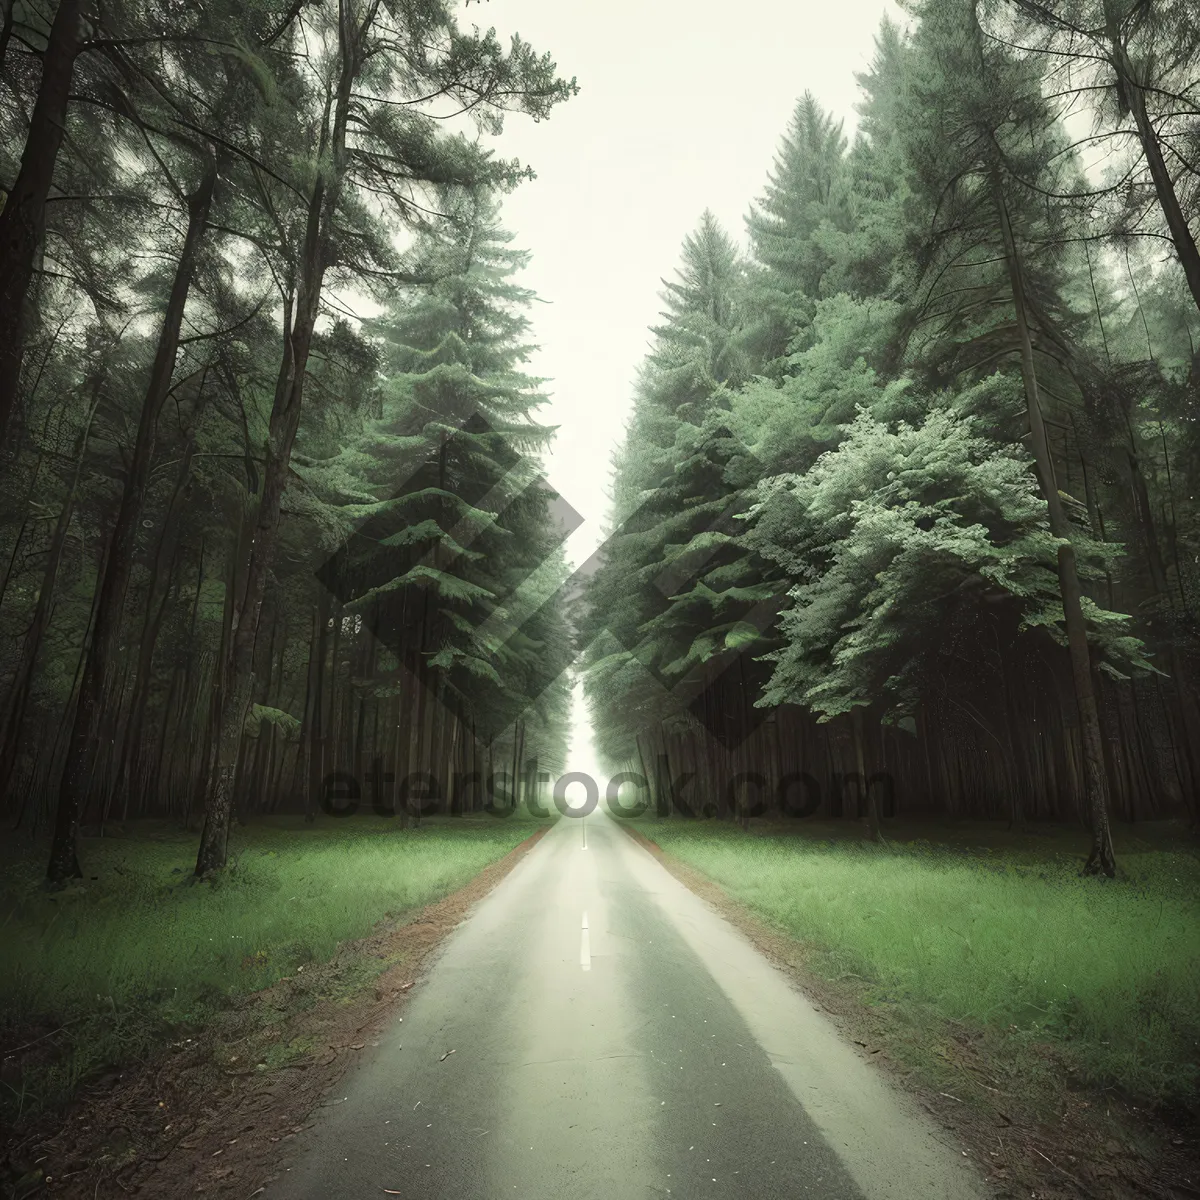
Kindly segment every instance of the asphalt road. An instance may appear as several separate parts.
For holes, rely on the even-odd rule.
[[[986,1195],[980,1173],[907,1097],[899,1095],[737,931],[678,882],[601,811],[585,819],[563,818],[452,934],[375,1052],[346,1076],[265,1193],[266,1200],[363,1200],[391,1193],[416,1200],[631,1200],[660,1196],[722,1200],[764,1197],[816,1200],[975,1200]]]

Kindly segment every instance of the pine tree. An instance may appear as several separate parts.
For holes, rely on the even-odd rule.
[[[369,323],[367,332],[382,345],[383,379],[380,414],[337,456],[299,468],[311,485],[331,498],[354,531],[347,548],[323,573],[348,611],[367,615],[367,627],[398,664],[377,686],[385,691],[400,686],[398,671],[419,685],[420,702],[444,706],[488,742],[509,729],[567,667],[567,633],[560,613],[521,594],[555,551],[549,508],[553,497],[541,476],[539,455],[554,433],[532,417],[545,398],[520,365],[529,359],[527,306],[535,297],[512,280],[528,259],[497,225],[497,204],[483,200],[464,206],[455,226],[439,237],[429,235],[417,253],[438,282],[395,302],[389,313]],[[557,731],[542,713],[544,745],[530,744],[532,753],[551,751]]]
[[[601,712],[602,751],[613,759],[630,755],[639,724],[694,722],[697,708],[712,710],[718,702],[711,692],[714,681],[756,641],[769,622],[747,623],[750,611],[769,602],[775,590],[757,580],[748,553],[736,544],[741,529],[732,518],[740,508],[750,457],[729,426],[731,391],[746,378],[740,342],[743,269],[735,247],[707,211],[696,233],[686,238],[676,281],[665,281],[663,323],[655,328],[655,343],[641,374],[633,412],[615,479],[618,531],[606,544],[606,555],[589,588],[588,694]]]
[[[394,222],[421,229],[423,207],[413,202],[414,186],[449,195],[512,187],[528,173],[516,164],[496,160],[466,136],[443,137],[436,117],[419,104],[433,96],[449,95],[474,112],[483,131],[497,132],[503,111],[511,107],[539,119],[575,91],[575,84],[557,78],[554,64],[517,38],[506,55],[493,33],[462,35],[444,6],[431,0],[413,0],[386,11],[374,2],[313,11],[314,32],[329,39],[329,53],[308,64],[312,94],[324,93],[328,70],[337,79],[332,102],[311,105],[309,143],[317,148],[316,160],[301,172],[302,187],[290,189],[290,205],[299,235],[283,271],[284,351],[277,374],[264,467],[262,493],[245,559],[245,586],[238,601],[232,638],[221,669],[218,751],[196,869],[200,876],[224,866],[240,744],[254,680],[255,640],[270,564],[278,539],[280,508],[303,407],[305,376],[327,276],[345,272],[399,282],[405,275],[391,240],[372,216],[371,204],[382,197]],[[440,51],[409,58],[400,48],[427,45],[436,40]],[[272,209],[268,185],[260,184],[264,209]]]
[[[853,228],[854,216],[843,126],[824,111],[808,91],[798,103],[760,201],[751,207],[746,223],[755,267],[751,276],[754,318],[743,335],[747,351],[761,372],[775,377],[785,370],[783,359],[793,338],[811,322],[814,302],[832,293],[824,280],[834,263],[825,239],[835,241]]]
[[[1059,153],[1065,142],[1044,102],[1036,70],[994,47],[985,48],[972,3],[943,0],[922,6],[906,88],[907,159],[912,166],[912,195],[930,219],[934,233],[917,252],[921,323],[919,355],[933,365],[932,378],[949,380],[1002,358],[1020,362],[1029,439],[1058,552],[1060,589],[1081,732],[1093,846],[1084,870],[1115,871],[1108,823],[1109,791],[1076,543],[1080,540],[1066,513],[1047,436],[1039,378],[1062,366],[1064,342],[1056,327],[1071,317],[1054,286],[1055,255],[1050,250],[1056,211],[1042,201],[1074,167],[1070,156]],[[927,118],[919,128],[911,124],[918,110]]]

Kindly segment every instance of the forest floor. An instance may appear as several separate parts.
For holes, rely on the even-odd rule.
[[[44,862],[40,846],[6,845],[0,855],[0,1124],[0,1198],[25,1197],[50,1189],[57,1196],[118,1194],[158,1167],[152,1192],[170,1172],[171,1149],[226,1134],[240,1113],[248,1114],[242,1156],[263,1155],[311,1110],[319,1094],[345,1069],[343,1060],[389,1022],[428,953],[552,824],[521,816],[432,817],[400,834],[394,823],[273,817],[236,831],[232,867],[215,885],[192,877],[196,837],[164,822],[140,822],[82,842],[83,882],[67,892],[48,893],[39,885]],[[237,1151],[213,1146],[217,1181]],[[253,1114],[270,1111],[269,1129]]]
[[[850,821],[752,821],[749,834],[727,822],[641,819],[622,823],[685,885],[711,903],[830,1015],[845,1037],[861,1046],[985,1163],[998,1200],[1178,1200],[1200,1197],[1200,1012],[1200,844],[1168,822],[1113,831],[1120,871],[1117,880],[1078,877],[1088,843],[1078,828],[1041,826],[1020,835],[992,822],[885,823],[886,847],[864,845],[862,828]]]

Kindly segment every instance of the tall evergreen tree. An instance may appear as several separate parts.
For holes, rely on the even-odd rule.
[[[617,463],[620,531],[608,541],[605,559],[589,591],[589,694],[602,712],[608,754],[628,753],[639,722],[655,716],[683,720],[686,706],[714,702],[704,694],[722,668],[758,638],[760,629],[745,622],[747,612],[774,595],[770,585],[744,587],[747,553],[737,546],[734,514],[740,509],[747,453],[729,427],[730,391],[746,378],[739,333],[743,270],[736,248],[706,211],[696,232],[684,240],[681,269],[661,294],[667,307],[641,376],[623,452]],[[639,701],[629,703],[629,687],[634,687]]]
[[[438,282],[394,303],[388,314],[369,323],[368,332],[382,343],[384,378],[379,415],[334,458],[299,467],[302,476],[336,503],[355,534],[322,575],[348,610],[366,615],[366,626],[397,663],[377,686],[394,691],[401,671],[409,681],[409,703],[442,707],[487,743],[509,728],[567,666],[567,630],[552,607],[521,623],[535,605],[523,592],[556,550],[549,509],[553,496],[544,483],[539,458],[554,432],[532,418],[543,399],[538,381],[521,370],[529,355],[527,307],[534,295],[511,278],[527,262],[527,254],[508,248],[512,236],[499,229],[496,203],[482,199],[466,204],[448,233],[427,236],[417,254]],[[553,726],[549,743],[530,752],[553,750]]]
[[[201,875],[224,866],[240,743],[254,678],[254,647],[271,558],[278,536],[280,507],[303,404],[305,376],[327,274],[341,272],[398,278],[394,249],[370,217],[366,197],[383,197],[394,220],[422,225],[421,209],[411,203],[414,185],[446,190],[511,187],[526,174],[514,164],[495,161],[466,136],[443,137],[435,116],[419,105],[431,96],[447,95],[476,113],[484,130],[497,131],[503,110],[512,107],[540,119],[575,88],[556,76],[554,65],[517,38],[506,55],[493,35],[463,35],[440,0],[415,0],[387,10],[376,0],[313,11],[313,29],[326,53],[309,63],[317,87],[329,71],[336,80],[330,103],[314,108],[309,140],[318,150],[311,171],[305,171],[296,221],[300,230],[283,287],[285,347],[277,378],[264,465],[262,494],[245,560],[245,584],[236,606],[233,634],[221,672],[218,750],[196,869]],[[430,46],[439,40],[439,53],[408,57],[401,48]]]
[[[1076,546],[1077,538],[1062,500],[1045,421],[1039,377],[1048,374],[1034,356],[1061,368],[1059,325],[1068,315],[1054,288],[1050,237],[1039,236],[1045,218],[1055,218],[1042,199],[1072,166],[1060,153],[1064,141],[1043,98],[1037,73],[997,46],[985,47],[972,4],[942,0],[922,6],[906,88],[907,157],[914,170],[913,192],[932,219],[933,238],[917,256],[926,355],[954,375],[1006,356],[1019,360],[1030,446],[1058,550],[1060,589],[1081,735],[1093,844],[1085,870],[1115,872],[1108,822],[1109,785]],[[910,123],[919,110],[927,119],[922,127]],[[972,357],[969,365],[961,359],[961,347]]]
[[[832,264],[825,240],[848,232],[853,226],[851,183],[846,160],[847,142],[840,123],[823,110],[811,93],[806,92],[798,103],[760,201],[750,209],[746,224],[757,270],[752,274],[754,320],[744,334],[748,349],[762,372],[777,375],[792,338],[812,320],[814,302],[829,293],[823,281]]]

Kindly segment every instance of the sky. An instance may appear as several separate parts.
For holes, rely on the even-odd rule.
[[[532,166],[538,175],[504,200],[503,223],[533,258],[519,281],[543,299],[530,313],[539,350],[528,364],[553,397],[538,418],[560,428],[546,467],[550,482],[584,519],[566,547],[569,559],[579,565],[601,541],[613,456],[628,417],[634,380],[662,306],[657,295],[678,264],[683,240],[709,207],[731,236],[744,244],[744,215],[761,192],[798,99],[808,90],[853,132],[860,95],[854,76],[871,64],[876,31],[885,12],[903,26],[904,14],[887,0],[742,0],[737,5],[711,0],[608,0],[600,6],[560,0],[487,0],[460,9],[460,26],[494,27],[503,42],[517,32],[539,52],[549,52],[565,78],[576,77],[581,91],[540,123],[513,113],[500,136],[489,140],[498,154]],[[590,769],[595,762],[577,689],[570,760],[573,769]]]
[[[503,134],[488,141],[500,155],[530,165],[538,174],[504,200],[503,223],[533,258],[520,280],[544,301],[531,311],[538,351],[528,366],[534,374],[549,377],[552,402],[540,410],[539,419],[561,427],[547,465],[550,481],[585,520],[567,546],[570,558],[581,563],[601,539],[612,459],[629,413],[633,381],[662,306],[657,295],[678,264],[682,242],[709,207],[731,235],[744,244],[744,215],[761,191],[798,99],[808,89],[853,132],[860,93],[853,75],[867,69],[874,53],[874,35],[885,12],[904,25],[904,15],[888,0],[844,0],[834,5],[809,0],[743,0],[737,5],[711,0],[608,0],[600,7],[558,0],[486,0],[460,9],[460,25],[494,26],[502,41],[517,32],[539,52],[549,52],[564,77],[576,76],[581,91],[540,124],[518,114],[508,116]]]

